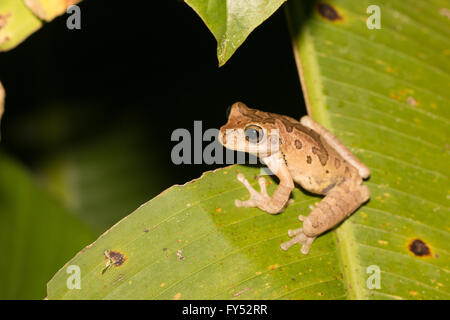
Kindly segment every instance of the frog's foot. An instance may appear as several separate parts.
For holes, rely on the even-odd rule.
[[[286,242],[281,244],[281,249],[286,250],[287,250],[292,246],[298,243],[302,244],[301,252],[306,255],[309,251],[309,249],[316,237],[309,237],[304,234],[302,228],[298,229],[292,230],[288,230],[288,235],[293,238],[292,239]],[[300,217],[307,218],[303,216],[298,217],[301,219]]]
[[[238,174],[237,178],[246,188],[250,194],[250,199],[246,201],[235,200],[236,207],[257,207],[261,205],[270,201],[270,196],[267,194],[265,178],[259,176],[258,181],[261,192],[256,191],[250,184],[243,174]]]

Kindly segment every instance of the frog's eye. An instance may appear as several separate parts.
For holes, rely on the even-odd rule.
[[[246,140],[252,143],[258,143],[263,140],[264,133],[263,129],[261,127],[254,125],[250,125],[245,128],[245,136]]]
[[[232,107],[232,105],[230,105],[226,110],[226,118],[228,119],[230,115]]]

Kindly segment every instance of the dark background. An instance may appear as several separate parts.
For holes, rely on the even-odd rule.
[[[25,164],[42,183],[64,202],[87,217],[93,226],[102,231],[149,199],[173,184],[181,184],[199,176],[203,172],[223,165],[173,165],[169,154],[176,143],[170,141],[171,133],[177,128],[185,128],[192,132],[194,120],[203,120],[203,129],[218,128],[226,122],[225,109],[238,99],[253,107],[299,118],[306,113],[289,37],[289,33],[282,8],[253,32],[224,67],[219,68],[216,56],[216,40],[195,12],[182,1],[143,1],[128,7],[122,1],[114,6],[111,2],[88,0],[81,3],[81,30],[67,30],[65,15],[46,25],[12,51],[0,54],[0,78],[7,92],[5,112],[2,122],[2,151]],[[70,184],[59,172],[69,164],[75,173],[78,201],[73,201]],[[103,215],[108,218],[96,219],[93,215]],[[110,213],[99,213],[107,207]]]

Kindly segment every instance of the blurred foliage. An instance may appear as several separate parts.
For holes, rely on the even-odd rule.
[[[161,185],[170,174],[161,174],[162,160],[154,156],[154,152],[158,149],[145,127],[145,122],[141,121],[138,114],[133,114],[124,110],[120,118],[104,115],[108,112],[101,104],[67,102],[43,105],[38,111],[24,115],[13,124],[13,135],[16,146],[20,146],[20,150],[28,154],[34,154],[33,164],[34,170],[42,185],[61,200],[71,211],[99,232],[104,231],[142,203],[154,196],[160,191]]]
[[[153,197],[160,191],[160,187],[164,174],[159,170],[161,160],[154,156],[151,141],[145,139],[146,135],[143,128],[137,128],[130,125],[117,124],[114,128],[68,150],[64,150],[43,162],[40,173],[44,178],[46,183],[54,193],[59,195],[64,202],[85,221],[91,225],[97,230],[104,231],[142,203]]]
[[[57,267],[62,265],[82,247],[93,241],[97,233],[77,218],[58,201],[40,188],[33,180],[29,172],[3,152],[0,152],[0,249],[2,253],[2,260],[0,264],[0,299],[43,299],[46,295],[45,285]]]

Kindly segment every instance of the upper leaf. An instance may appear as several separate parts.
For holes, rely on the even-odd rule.
[[[185,2],[195,10],[213,34],[217,41],[217,55],[219,62],[219,66],[223,66],[253,30],[276,11],[286,0],[185,0]]]

